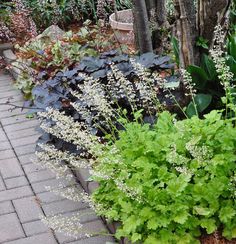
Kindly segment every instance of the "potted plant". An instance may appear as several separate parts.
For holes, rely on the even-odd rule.
[[[117,12],[116,7],[114,13],[110,15],[109,20],[111,26],[114,31],[116,38],[119,42],[119,43],[126,44],[133,44],[134,42],[134,35],[133,20],[133,16],[132,9],[118,11]]]

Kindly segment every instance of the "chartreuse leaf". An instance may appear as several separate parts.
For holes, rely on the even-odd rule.
[[[234,222],[228,223],[228,224],[224,226],[223,235],[224,236],[230,240],[233,238],[236,238],[236,222],[234,219]]]
[[[199,206],[195,206],[193,209],[195,210],[196,214],[204,216],[207,216],[211,214],[211,210],[210,209]]]
[[[144,240],[144,244],[165,244],[163,243],[158,239],[154,236],[153,235],[149,235],[145,241]]]
[[[188,212],[184,211],[181,212],[177,215],[175,216],[173,220],[177,223],[182,224],[184,224],[188,218]]]
[[[159,225],[158,221],[155,219],[153,218],[149,220],[147,224],[148,228],[152,230],[158,229],[157,228]]]
[[[142,239],[142,235],[138,233],[134,233],[131,238],[131,239],[133,243],[138,241]]]
[[[215,219],[208,218],[210,219],[202,219],[201,222],[201,227],[206,229],[207,233],[210,234],[214,232],[214,230],[215,232],[217,228]]]
[[[219,217],[222,222],[225,223],[226,223],[232,219],[236,214],[236,209],[231,206],[225,206],[221,208],[220,211]]]
[[[236,225],[232,225],[234,226],[225,226],[223,232],[223,236],[230,240],[230,239],[235,238],[236,238]]]

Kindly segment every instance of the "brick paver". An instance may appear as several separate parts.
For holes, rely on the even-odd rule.
[[[87,205],[83,203],[76,203],[53,194],[45,189],[45,186],[55,187],[64,180],[58,180],[53,173],[37,165],[32,164],[32,161],[35,157],[34,152],[37,139],[39,135],[37,131],[38,123],[35,119],[27,119],[27,110],[18,108],[11,111],[11,106],[7,103],[8,101],[18,106],[24,105],[21,93],[13,88],[11,77],[0,70],[0,244],[4,243],[9,244],[57,244],[67,243],[90,244],[104,244],[107,242],[114,242],[112,238],[104,236],[95,236],[88,238],[72,238],[60,233],[55,233],[44,225],[40,220],[40,215],[49,216],[56,214],[61,214],[67,216],[78,213],[81,214],[81,221],[89,232],[107,231],[103,223]]]

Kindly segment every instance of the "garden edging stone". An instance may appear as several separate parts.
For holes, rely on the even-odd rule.
[[[95,191],[98,187],[99,186],[97,182],[89,180],[89,177],[92,175],[89,173],[89,169],[82,169],[78,170],[74,170],[73,172],[76,178],[85,191],[86,192],[90,195]],[[110,233],[115,234],[116,232],[116,231],[120,225],[120,223],[118,222],[109,222],[103,217],[101,217],[102,220],[110,232]],[[119,244],[130,244],[130,243],[127,239],[121,238],[123,239],[119,240]]]
[[[13,65],[12,64],[16,61],[17,57],[16,56],[12,50],[13,49],[8,49],[4,50],[2,54],[6,63],[10,66],[8,70],[9,70],[10,74],[15,78],[13,79],[17,79],[20,73],[20,70]]]
[[[11,43],[3,43],[1,44],[0,45],[0,55],[2,55],[4,50],[14,49],[13,48],[13,44]]]

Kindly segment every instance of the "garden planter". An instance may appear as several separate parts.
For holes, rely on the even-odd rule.
[[[110,24],[112,28],[114,31],[116,38],[119,43],[126,44],[133,44],[134,42],[134,34],[133,21],[133,17],[132,10],[130,9],[126,10],[119,11],[117,12],[118,20],[116,20],[116,15],[114,12],[109,18]]]

